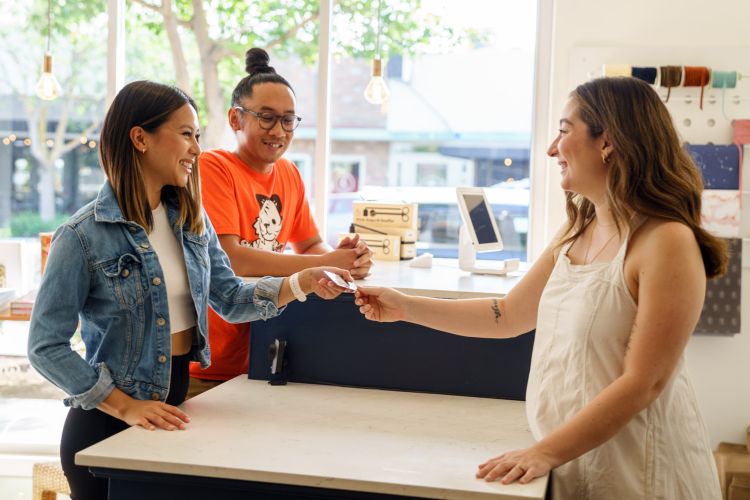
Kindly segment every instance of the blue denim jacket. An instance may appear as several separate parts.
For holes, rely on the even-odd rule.
[[[55,232],[45,271],[32,313],[28,347],[29,360],[36,370],[71,396],[65,400],[65,405],[87,409],[95,408],[117,387],[132,397],[139,399],[166,400],[169,389],[171,363],[171,343],[167,296],[162,269],[145,231],[140,225],[124,219],[110,184],[106,183],[99,192],[97,199],[82,208]],[[164,201],[170,223],[183,247],[189,283],[197,314],[197,322],[192,341],[191,359],[199,361],[204,368],[209,365],[210,353],[207,337],[207,309],[209,305],[227,321],[237,323],[274,317],[280,313],[276,303],[283,278],[265,278],[254,284],[247,284],[235,276],[204,211],[206,230],[201,236],[176,225],[178,210],[176,198]],[[70,340],[79,322],[86,351],[85,360],[70,348]]]

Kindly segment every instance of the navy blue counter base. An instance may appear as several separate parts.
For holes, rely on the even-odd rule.
[[[403,322],[391,323],[378,323],[366,320],[358,311],[351,295],[343,295],[329,302],[311,295],[306,302],[292,302],[280,316],[267,321],[257,321],[252,324],[249,378],[263,380],[271,379],[268,349],[275,339],[286,340],[286,379],[291,382],[310,383],[520,400],[524,400],[534,338],[533,331],[512,339],[482,339],[462,337]]]
[[[401,500],[416,499],[421,497],[400,496],[278,484],[270,483],[169,474],[154,473],[102,468],[90,468],[93,474],[110,480],[108,500],[163,500],[167,499],[196,500],[218,499],[225,500],[308,500],[335,499],[370,500]]]

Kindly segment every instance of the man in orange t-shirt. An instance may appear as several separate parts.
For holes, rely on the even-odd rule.
[[[203,204],[236,274],[242,276],[287,276],[310,267],[327,265],[349,270],[354,279],[368,276],[371,265],[371,252],[358,237],[344,240],[335,251],[325,244],[311,215],[302,180],[296,167],[282,156],[289,146],[300,118],[295,114],[296,99],[289,83],[268,66],[268,55],[261,49],[251,49],[246,56],[248,75],[239,82],[233,93],[228,118],[237,142],[236,151],[208,150],[200,156],[199,166],[201,174]],[[209,343],[211,351],[211,366],[202,370],[198,363],[191,363],[189,396],[193,396],[237,375],[248,373],[250,324],[227,324],[214,311],[209,310]],[[282,254],[288,242],[296,254]]]

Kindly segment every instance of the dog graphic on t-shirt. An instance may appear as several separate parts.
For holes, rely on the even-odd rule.
[[[274,194],[269,197],[259,194],[255,196],[260,205],[259,215],[253,225],[257,236],[257,239],[251,243],[251,247],[265,250],[276,251],[282,251],[284,246],[276,240],[281,231],[282,225],[282,204],[278,195]]]

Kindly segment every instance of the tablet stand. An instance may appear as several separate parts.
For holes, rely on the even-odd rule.
[[[477,274],[504,275],[511,271],[517,270],[521,261],[517,258],[500,260],[501,261],[485,261],[480,265],[476,259],[476,250],[465,225],[466,224],[462,224],[459,231],[459,267],[461,270]]]

